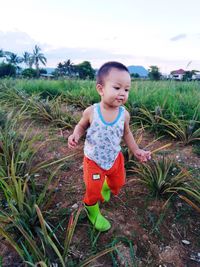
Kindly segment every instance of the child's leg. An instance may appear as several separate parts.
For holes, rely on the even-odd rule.
[[[104,180],[105,180],[105,176],[104,172],[97,164],[90,160],[85,157],[84,158],[84,167],[83,165],[84,173],[84,180],[86,188],[86,192],[84,198],[85,207],[87,212],[88,217],[90,221],[93,225],[96,230],[101,231],[105,231],[109,230],[111,226],[109,221],[103,216],[102,215],[99,209],[99,206],[98,201],[102,201],[104,200],[101,194],[101,192]]]
[[[84,179],[86,190],[84,198],[84,203],[87,205],[93,205],[97,203],[98,201],[102,201],[104,200],[101,194],[102,187],[105,179],[104,169],[103,171],[96,163],[89,159],[85,157],[84,158],[83,167],[84,175]]]
[[[111,168],[107,174],[107,182],[110,189],[113,194],[116,195],[118,194],[120,189],[125,183],[125,178],[126,174],[125,173],[124,162],[124,158],[122,152],[120,152],[112,168]]]

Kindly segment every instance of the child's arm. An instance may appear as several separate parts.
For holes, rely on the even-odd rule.
[[[124,140],[126,144],[130,150],[134,155],[140,162],[145,162],[151,158],[151,152],[140,149],[136,143],[132,133],[129,126],[130,119],[130,115],[129,115],[128,111],[125,111],[125,117],[124,134]]]
[[[77,146],[79,140],[85,133],[85,132],[89,126],[90,122],[90,118],[92,110],[92,107],[87,107],[89,108],[85,109],[81,118],[77,125],[75,126],[74,131],[68,138],[68,146],[69,148],[73,148]]]

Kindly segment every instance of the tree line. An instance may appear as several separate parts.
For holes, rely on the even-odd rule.
[[[19,56],[15,53],[9,51],[5,51],[2,49],[0,49],[0,56],[3,60],[0,64],[0,78],[8,76],[11,77],[19,76],[31,78],[39,78],[41,74],[47,74],[46,69],[40,68],[41,63],[44,67],[47,63],[47,59],[42,52],[40,47],[37,45],[35,45],[32,53],[25,51],[22,56]],[[56,77],[74,77],[82,79],[93,79],[95,75],[95,71],[92,67],[90,61],[85,61],[81,63],[76,65],[72,63],[70,59],[65,60],[67,61],[57,63],[57,66],[52,74]],[[26,68],[22,68],[20,65],[23,63],[25,64]]]
[[[17,55],[17,54],[10,51],[5,51],[2,49],[0,49],[0,56],[3,60],[0,64],[0,78],[5,77],[12,77],[21,76],[27,78],[38,78],[42,75],[47,74],[46,69],[40,67],[41,65],[45,66],[47,62],[47,58],[45,56],[42,52],[40,47],[37,45],[35,45],[32,52],[24,52],[22,56]],[[84,61],[79,64],[73,64],[71,60],[67,59],[66,61],[60,62],[57,65],[57,66],[52,74],[54,78],[64,77],[71,78],[90,79],[94,79],[95,75],[95,71],[92,67],[90,61]],[[148,78],[151,80],[159,80],[163,78],[162,75],[157,66],[154,65],[149,67],[148,72]],[[191,71],[186,71],[184,75],[183,80],[191,80],[193,74],[197,73],[196,69]],[[135,79],[140,78],[140,75],[136,73],[132,73],[131,77]],[[26,68],[22,68],[20,65],[23,63],[25,64]]]

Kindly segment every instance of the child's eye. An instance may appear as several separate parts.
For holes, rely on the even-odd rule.
[[[114,87],[114,89],[119,90],[121,88],[119,87]]]
[[[129,89],[125,89],[126,92],[129,92]]]

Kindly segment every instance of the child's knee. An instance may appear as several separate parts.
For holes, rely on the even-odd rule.
[[[123,182],[116,184],[118,185],[111,185],[110,187],[111,191],[114,195],[118,195],[121,188],[125,185],[125,181],[121,181]]]
[[[89,185],[86,187],[86,191],[84,199],[84,202],[89,205],[93,205],[94,204],[98,201],[103,201],[103,199],[101,193],[102,185],[100,184],[98,185]]]

